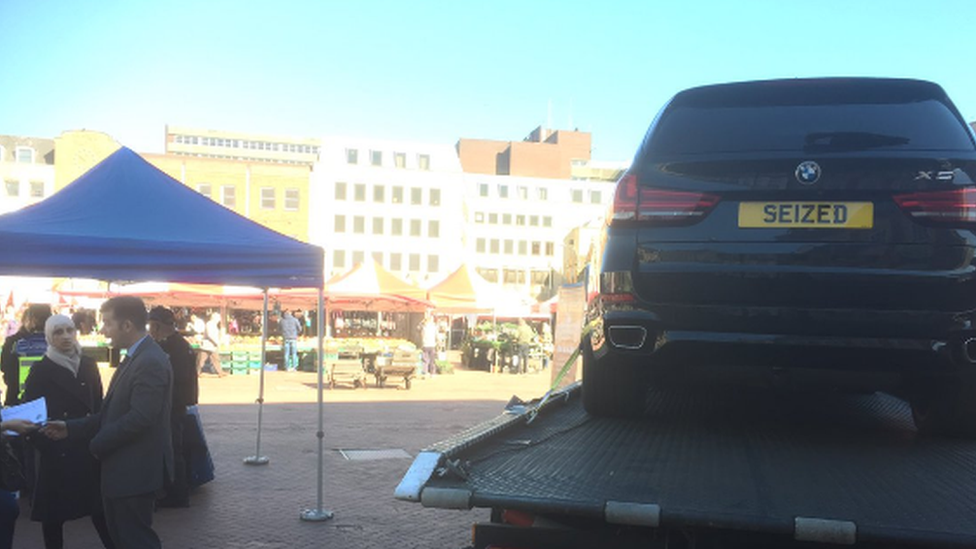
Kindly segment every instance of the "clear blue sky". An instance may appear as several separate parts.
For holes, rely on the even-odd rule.
[[[165,124],[302,136],[338,135],[453,143],[460,137],[518,140],[546,121],[550,102],[554,128],[573,126],[592,133],[595,160],[629,160],[651,119],[666,100],[681,89],[703,84],[764,78],[861,75],[922,78],[942,84],[969,122],[976,119],[976,1],[823,0],[819,1],[568,1],[496,0],[489,2],[240,0],[142,1],[0,1],[0,133],[52,138],[67,129],[87,128],[103,131],[137,151],[161,152]]]

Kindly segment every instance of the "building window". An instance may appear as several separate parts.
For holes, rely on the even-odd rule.
[[[17,163],[23,163],[30,164],[34,163],[34,156],[35,152],[33,148],[27,147],[16,147],[15,152],[15,159]]]
[[[439,238],[439,220],[428,220],[428,238]]]
[[[346,215],[336,215],[334,222],[334,233],[346,233]]]
[[[269,209],[273,210],[276,206],[275,201],[275,189],[272,187],[261,187],[261,209]]]
[[[16,180],[6,180],[5,185],[6,195],[9,197],[19,197],[20,191],[20,182]]]
[[[221,201],[224,206],[230,208],[236,208],[236,186],[232,185],[225,185],[221,187]]]
[[[375,185],[373,188],[373,201],[376,203],[381,203],[385,202],[385,187],[381,185]]]
[[[499,198],[508,198],[509,196],[509,189],[508,185],[499,184],[498,187],[498,194]]]
[[[410,236],[418,237],[421,236],[421,220],[417,219],[410,219]]]
[[[384,218],[378,217],[374,217],[372,220],[372,235],[384,235]]]
[[[529,218],[529,225],[535,227],[539,226],[539,216],[535,215],[531,215]]]
[[[358,164],[358,149],[346,149],[346,160],[347,164],[351,164],[353,165]]]
[[[552,227],[552,217],[550,216],[543,216],[542,221],[543,228],[544,227]]]
[[[498,279],[498,269],[478,268],[475,270],[487,281],[493,283],[497,283]]]
[[[432,206],[439,206],[441,199],[441,193],[440,189],[433,188],[429,190],[429,204]]]
[[[601,192],[597,190],[592,190],[589,192],[590,200],[590,204],[597,204],[601,203]]]
[[[519,240],[518,250],[518,254],[521,256],[526,256],[527,254],[527,241],[521,240],[520,242]]]
[[[391,202],[395,204],[402,204],[404,195],[404,188],[401,186],[394,186],[392,189],[392,197]]]
[[[361,202],[365,202],[366,190],[366,184],[354,184],[354,201]]]
[[[406,164],[405,160],[406,158],[406,154],[401,152],[394,152],[394,159],[396,168],[406,168]]]
[[[411,187],[411,205],[418,205],[422,204],[422,189],[417,187]]]
[[[518,271],[511,269],[503,269],[503,277],[504,283],[509,284],[513,284],[517,283],[518,277],[517,278]]]
[[[484,218],[485,220],[484,213],[482,212],[476,212],[475,211],[474,216],[475,223],[480,223],[478,224],[484,223]]]
[[[391,271],[398,271],[402,270],[402,253],[390,253],[390,258],[389,267]]]
[[[353,221],[353,234],[365,234],[365,216],[354,216]]]
[[[418,169],[424,171],[430,171],[430,156],[426,154],[417,154],[418,165]]]
[[[371,255],[374,261],[379,264],[382,265],[383,261],[383,252],[379,251],[374,251]]]
[[[382,151],[370,150],[370,162],[372,166],[382,166]]]
[[[525,215],[516,215],[515,218],[515,224],[518,226],[523,226],[526,224],[526,220]]]
[[[338,268],[345,268],[345,250],[334,250],[333,255],[333,267]]]
[[[548,198],[548,189],[544,187],[541,187],[537,188],[537,198],[540,200],[547,200]]]
[[[480,185],[479,183],[479,196],[482,197],[488,197],[489,195],[489,185],[485,183],[481,183]]]
[[[361,264],[364,262],[365,254],[363,251],[352,251],[352,257],[353,265]]]
[[[533,256],[537,256],[541,255],[541,243],[537,241],[533,241],[531,244],[531,255]]]
[[[504,213],[502,217],[502,224],[505,225],[511,225],[512,221],[512,215],[507,213]]]
[[[499,239],[491,239],[490,242],[490,253],[493,254],[498,254],[499,252],[499,243],[500,243]]]
[[[508,255],[512,255],[514,252],[514,241],[510,239],[506,239],[504,242],[504,254]]]
[[[395,218],[391,220],[391,235],[396,236],[402,236],[403,232],[403,220],[399,218]]]
[[[201,183],[197,185],[197,190],[200,194],[205,196],[209,198],[212,196],[212,189],[211,184],[207,183]]]
[[[528,188],[524,186],[519,186],[517,190],[519,199],[524,200],[528,200]]]
[[[479,253],[485,253],[486,249],[486,239],[484,238],[477,238],[476,241],[476,252]]]
[[[347,196],[347,184],[344,182],[335,182],[335,200],[346,200]]]
[[[300,190],[296,188],[285,189],[284,209],[290,211],[297,211],[300,207]]]
[[[498,214],[496,213],[489,213],[488,218],[488,223],[493,225],[497,225],[498,223]]]
[[[551,257],[554,255],[554,243],[550,242],[546,242],[545,245],[545,255]]]
[[[45,194],[44,189],[44,183],[39,181],[30,181],[30,198],[43,198]]]
[[[583,203],[583,191],[580,189],[573,189],[571,192],[571,198],[573,203]]]
[[[439,256],[435,255],[429,255],[427,265],[427,271],[431,273],[435,273],[439,271]]]
[[[420,254],[409,254],[409,271],[416,272],[420,270]]]

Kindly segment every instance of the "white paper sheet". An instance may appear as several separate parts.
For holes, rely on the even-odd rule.
[[[46,399],[42,397],[34,400],[0,410],[0,416],[3,420],[20,419],[25,419],[38,424],[42,424],[46,421],[47,417]],[[15,432],[8,431],[3,434],[11,436],[17,436]]]

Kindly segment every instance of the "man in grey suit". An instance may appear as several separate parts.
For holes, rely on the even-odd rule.
[[[90,440],[89,450],[101,461],[101,486],[105,515],[112,538],[119,547],[128,549],[161,548],[160,539],[152,528],[154,502],[165,481],[173,477],[173,459],[170,429],[172,370],[166,353],[146,334],[147,312],[142,299],[130,296],[119,296],[109,299],[102,307],[103,324],[102,333],[118,348],[127,349],[127,355],[114,373],[99,414],[67,422],[51,420],[41,431],[54,440],[66,438]]]

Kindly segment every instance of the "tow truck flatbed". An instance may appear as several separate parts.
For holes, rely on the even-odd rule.
[[[673,531],[725,532],[781,538],[793,542],[869,546],[917,546],[976,547],[976,441],[918,437],[907,403],[886,394],[780,393],[748,388],[714,388],[653,393],[643,417],[631,419],[596,418],[584,413],[578,384],[557,393],[540,407],[522,406],[421,451],[396,490],[395,497],[433,507],[456,509],[486,508],[519,512],[566,523],[600,524],[625,529],[654,533]],[[508,531],[518,539],[519,528]]]

